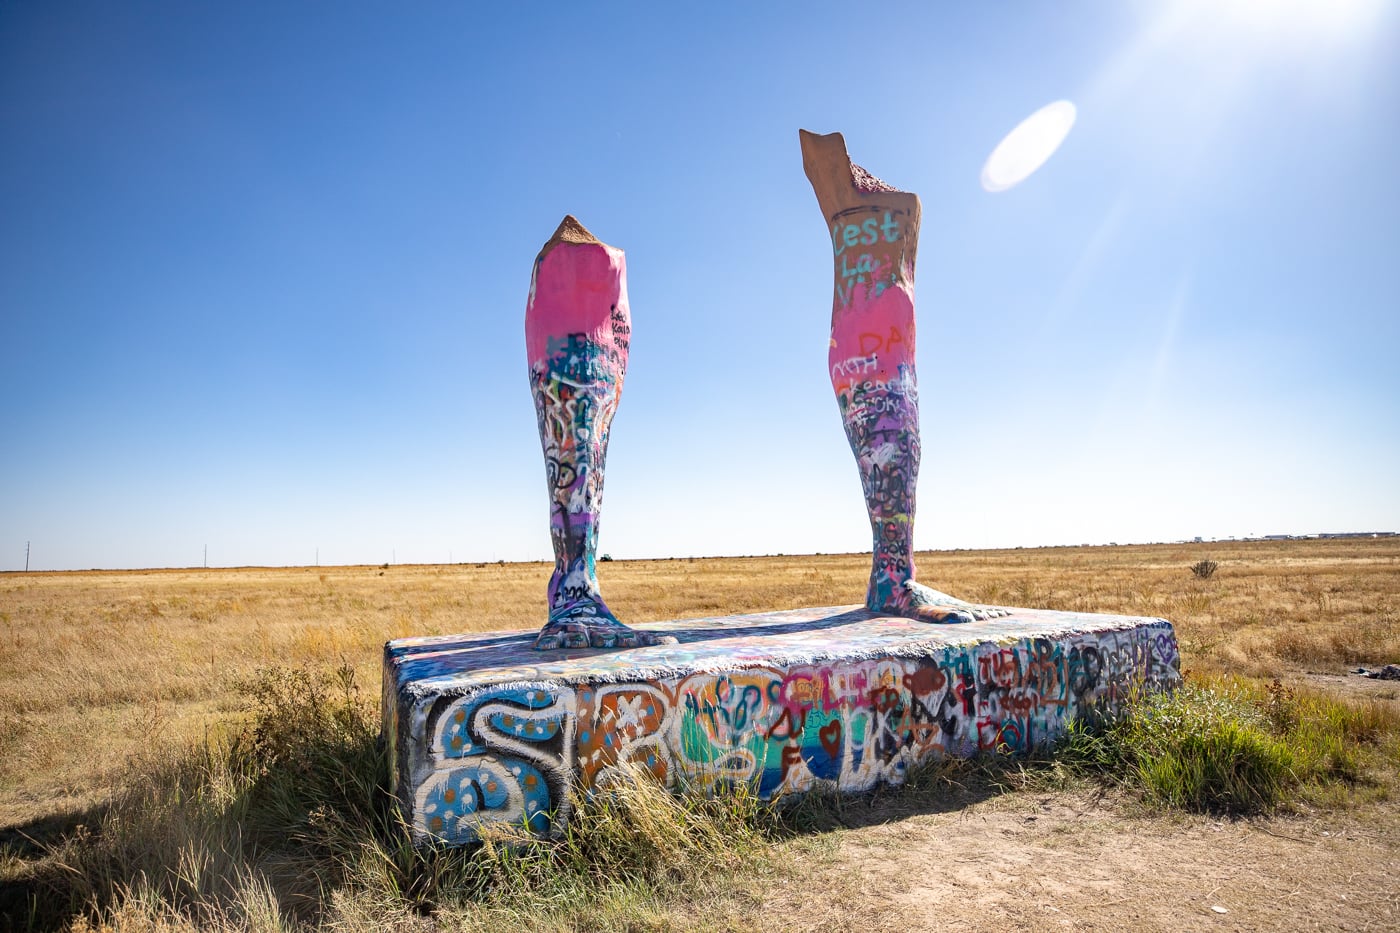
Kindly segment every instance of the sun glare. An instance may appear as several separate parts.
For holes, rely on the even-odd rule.
[[[1300,39],[1310,41],[1361,38],[1377,21],[1385,8],[1386,0],[1213,0],[1201,9],[1224,24],[1261,37]]]
[[[996,147],[986,161],[981,173],[981,184],[986,191],[995,193],[1008,190],[1024,181],[1047,161],[1061,145],[1075,122],[1077,112],[1074,104],[1067,100],[1060,100],[1043,107],[1017,125]]]

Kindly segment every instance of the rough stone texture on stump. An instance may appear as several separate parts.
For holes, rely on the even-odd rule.
[[[569,787],[603,787],[621,761],[648,771],[667,784],[717,792],[744,781],[764,797],[825,787],[850,792],[903,783],[911,768],[938,755],[965,756],[1000,748],[1025,751],[1052,743],[1075,717],[1091,710],[1112,711],[1136,691],[1172,688],[1181,679],[1173,626],[1163,619],[1017,609],[1008,617],[961,626],[937,626],[872,612],[864,607],[831,607],[658,623],[643,628],[678,637],[680,644],[619,651],[576,650],[543,656],[531,648],[532,632],[500,632],[394,640],[385,647],[383,727],[391,754],[393,787],[417,839],[470,843],[483,823],[524,820],[536,834],[556,833],[569,817]]]

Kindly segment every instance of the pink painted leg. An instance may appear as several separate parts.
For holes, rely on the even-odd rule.
[[[632,629],[620,622],[602,599],[596,573],[597,540],[609,430],[621,393],[628,357],[630,325],[624,252],[599,242],[573,217],[567,215],[535,261],[526,313],[526,340],[531,382],[551,501],[551,534],[556,563],[548,588],[549,618],[533,645],[538,650],[581,648],[630,648],[677,641]]]
[[[914,274],[921,210],[918,195],[897,190],[850,161],[842,134],[817,135],[800,130],[804,167],[828,226],[834,257],[834,291],[829,358],[830,375],[845,429],[858,466],[873,534],[873,557],[866,604],[873,611],[936,623],[964,623],[1007,615],[1003,608],[969,604],[916,582],[913,549],[915,494],[920,457],[919,406],[915,360]]]

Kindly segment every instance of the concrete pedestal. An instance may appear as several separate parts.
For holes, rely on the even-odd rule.
[[[968,756],[1001,748],[1024,752],[1054,742],[1076,716],[1091,710],[1113,712],[1133,691],[1169,689],[1180,680],[1177,645],[1171,623],[1161,619],[1017,609],[1007,618],[962,625],[935,625],[880,615],[858,606],[806,609],[658,623],[636,627],[677,636],[681,644],[616,651],[588,650],[533,652],[533,631],[398,639],[385,645],[383,729],[391,754],[393,787],[417,838],[465,844],[477,838],[477,826],[494,821],[525,821],[536,834],[556,832],[569,817],[569,786],[602,786],[620,761],[642,768],[669,785],[719,792],[734,782],[746,782],[764,797],[827,787],[853,792],[903,782],[911,768],[938,755]]]

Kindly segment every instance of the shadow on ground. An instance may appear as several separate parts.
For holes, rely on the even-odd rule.
[[[793,799],[782,808],[782,820],[787,835],[794,836],[881,825],[919,816],[955,812],[1019,789],[1026,779],[1027,773],[1045,764],[1044,760],[1004,756],[985,756],[972,759],[947,759],[931,762],[914,770],[906,784],[895,787],[882,787],[866,793],[845,795],[814,793]]]

